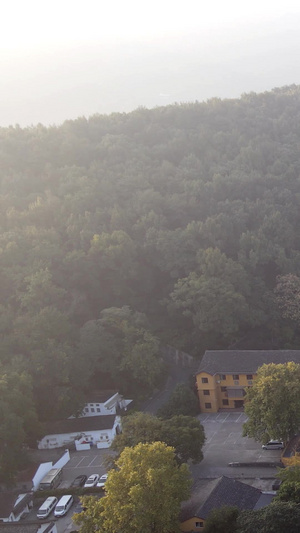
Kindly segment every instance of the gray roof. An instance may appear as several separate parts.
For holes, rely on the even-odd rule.
[[[300,364],[300,350],[221,350],[217,351],[211,350],[207,350],[204,355],[198,369],[197,373],[206,372],[212,375],[220,373],[226,374],[239,373],[249,374],[256,373],[258,368],[264,364],[274,363],[277,364],[290,362],[292,361]]]
[[[26,506],[29,502],[33,500],[33,493],[28,493],[24,494],[23,498],[16,504],[16,500],[18,499],[20,492],[10,491],[0,492],[0,518],[5,518],[9,517],[12,511],[16,515],[20,513]]]
[[[6,522],[0,523],[0,533],[37,533],[42,526],[43,533],[47,533],[53,526],[55,522],[27,521],[29,522],[19,521],[17,522]]]
[[[254,508],[254,510],[258,510],[264,507],[265,507],[271,503],[276,494],[274,492],[273,495],[270,491],[270,493],[261,493],[261,495]]]
[[[50,422],[49,422],[43,426],[43,431],[44,435],[76,433],[101,430],[112,429],[113,427],[116,415],[103,415],[105,416],[82,417],[78,418],[66,419]]]
[[[223,476],[212,481],[207,482],[206,487],[202,484],[189,501],[183,502],[180,515],[180,521],[182,522],[194,517],[198,517],[205,520],[213,509],[219,508],[223,506],[233,506],[237,507],[241,510],[253,510],[261,495],[261,490],[233,479]]]

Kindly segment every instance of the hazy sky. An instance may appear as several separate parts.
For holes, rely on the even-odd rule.
[[[139,106],[151,107],[176,102],[203,100],[214,96],[235,98],[244,92],[269,90],[274,87],[300,82],[300,1],[254,0],[248,4],[239,0],[196,0],[174,1],[164,0],[147,2],[132,0],[7,0],[1,11],[0,30],[0,60],[1,66],[0,89],[0,126],[18,123],[22,126],[39,123],[60,123],[66,119],[84,115],[117,111],[129,111]]]

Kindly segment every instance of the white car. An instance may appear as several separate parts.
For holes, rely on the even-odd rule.
[[[282,449],[284,448],[284,443],[281,441],[276,440],[272,440],[267,443],[263,445],[262,444],[262,449],[266,450],[270,450],[275,449],[273,450]]]
[[[84,488],[88,488],[96,486],[96,485],[99,480],[100,476],[97,474],[94,474],[90,475],[86,482],[85,481]]]
[[[102,475],[97,483],[97,487],[105,489],[104,488],[105,484],[107,480],[108,476],[109,475],[106,474]]]

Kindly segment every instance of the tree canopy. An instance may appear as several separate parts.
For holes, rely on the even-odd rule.
[[[140,397],[159,387],[165,371],[159,348],[169,345],[198,357],[207,349],[223,349],[232,345],[254,349],[297,349],[300,341],[299,300],[300,258],[299,225],[300,170],[299,155],[300,86],[292,85],[261,94],[246,94],[238,99],[219,99],[102,116],[82,117],[58,126],[0,127],[0,372],[4,375],[26,374],[31,382],[32,411],[39,422],[62,417],[80,410],[87,392],[96,387],[110,387]],[[19,427],[24,429],[24,413],[13,412],[21,418]],[[50,387],[56,403],[43,392]],[[20,432],[20,439],[28,443],[28,434]]]
[[[149,443],[157,441],[161,441],[174,448],[176,458],[179,463],[186,463],[189,459],[194,463],[199,463],[203,458],[202,450],[205,440],[205,436],[203,427],[198,420],[193,417],[180,415],[166,420],[162,420],[152,415],[145,413],[138,412],[122,418],[122,433],[116,436],[111,447],[120,454],[126,447],[132,447],[140,443]]]
[[[245,511],[240,514],[237,521],[239,533],[266,533],[281,533],[287,531],[291,533],[298,533],[300,526],[300,506],[293,502],[275,502],[257,511]]]
[[[190,481],[187,465],[178,466],[175,459],[174,450],[160,441],[150,444],[141,443],[132,448],[125,448],[116,463],[117,469],[109,472],[106,484],[106,493],[104,497],[98,500],[91,498],[83,498],[85,511],[75,517],[75,522],[79,525],[81,533],[93,533],[96,529],[108,533],[114,533],[118,531],[125,533],[171,533],[180,532],[178,517],[181,501],[189,499]]]
[[[248,420],[244,425],[243,434],[253,438],[264,443],[271,439],[281,439],[286,442],[299,431],[300,425],[300,365],[293,362],[282,364],[273,364],[264,365],[258,369],[257,376],[251,388],[248,387],[245,404],[245,412],[248,416]]]
[[[159,417],[165,419],[170,418],[177,415],[194,416],[199,413],[199,402],[196,396],[189,386],[185,384],[178,384],[172,392],[168,401],[160,408],[157,413]]]

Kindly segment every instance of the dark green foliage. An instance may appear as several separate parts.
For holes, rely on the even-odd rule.
[[[175,388],[170,397],[167,403],[158,410],[157,415],[161,418],[167,419],[172,417],[176,415],[195,416],[199,413],[199,403],[197,398],[193,391],[190,388],[190,387],[184,384],[178,384]]]
[[[115,387],[141,398],[157,387],[164,375],[159,346],[168,344],[198,356],[207,348],[226,348],[230,345],[251,348],[299,348],[300,326],[297,309],[300,270],[299,208],[300,188],[299,141],[300,87],[292,86],[261,94],[251,94],[232,100],[213,99],[205,103],[183,104],[108,116],[96,116],[66,122],[59,127],[0,128],[0,353],[1,375],[26,374],[31,380],[31,422],[56,418],[81,410],[85,392],[97,387]],[[21,440],[32,445],[38,432],[25,429],[25,413],[12,410],[10,421],[17,416],[15,427]],[[174,410],[171,414],[192,414]]]
[[[198,420],[193,417],[180,415],[166,420],[162,420],[152,415],[146,413],[138,412],[127,416],[122,419],[123,430],[121,434],[115,437],[111,447],[120,454],[126,447],[132,447],[140,443],[149,443],[157,441],[161,441],[174,448],[178,463],[184,463],[190,460],[194,463],[199,463],[203,458],[202,450],[205,440],[205,436],[203,427]]]
[[[278,501],[287,502],[294,502],[298,504],[300,504],[300,481],[286,481],[282,483],[276,496],[276,500]]]
[[[88,496],[91,494],[98,494],[102,495],[104,491],[101,487],[94,487],[90,487],[86,488],[82,487],[70,487],[62,489],[58,488],[50,490],[39,490],[34,493],[34,499],[40,499],[42,503],[42,501],[51,496],[56,496],[59,500],[63,495],[84,496]]]
[[[238,528],[238,533],[281,533],[285,532],[294,533],[298,533],[300,529],[300,505],[293,502],[289,503],[283,502],[274,502],[264,508],[257,511],[245,511],[241,513],[237,520]]]
[[[205,522],[204,533],[233,533],[237,532],[237,520],[239,513],[238,508],[232,507],[228,507],[224,506],[219,509],[216,509],[211,512]]]

